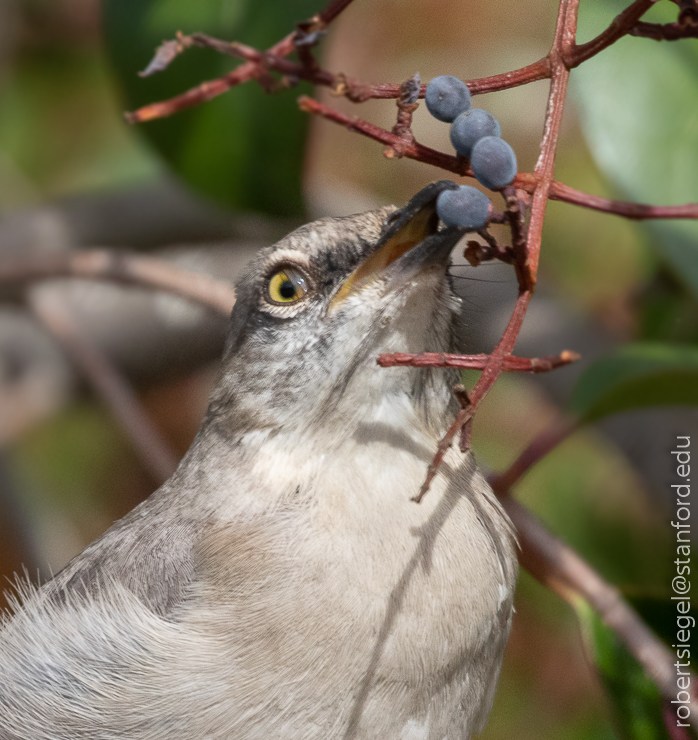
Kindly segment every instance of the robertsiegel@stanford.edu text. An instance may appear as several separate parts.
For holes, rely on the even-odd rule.
[[[676,644],[672,645],[676,652],[677,662],[675,663],[677,692],[676,697],[670,703],[676,707],[677,727],[688,727],[691,713],[691,700],[690,649],[691,631],[695,626],[695,618],[690,615],[691,604],[690,597],[691,514],[690,487],[690,436],[677,436],[675,449],[670,452],[676,459],[676,474],[681,482],[670,485],[676,497],[676,508],[675,517],[670,525],[676,529],[676,570],[672,582],[672,600],[676,603],[677,615]]]

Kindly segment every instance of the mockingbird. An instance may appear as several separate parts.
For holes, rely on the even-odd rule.
[[[422,504],[413,503],[438,442],[453,414],[452,371],[377,367],[376,356],[383,352],[453,351],[458,304],[447,275],[450,253],[462,232],[438,226],[434,198],[455,184],[445,181],[425,187],[407,206],[307,224],[257,255],[240,281],[219,382],[198,435],[173,477],[40,589],[26,587],[0,632],[0,739],[5,740],[360,740],[456,740],[480,731],[489,713],[510,624],[517,567],[512,526],[470,456],[450,451]]]

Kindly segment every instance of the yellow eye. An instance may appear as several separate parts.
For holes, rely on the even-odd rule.
[[[272,274],[269,280],[267,290],[269,299],[274,303],[283,305],[294,303],[302,299],[305,295],[307,291],[307,286],[305,278],[299,271],[291,267],[286,267]]]

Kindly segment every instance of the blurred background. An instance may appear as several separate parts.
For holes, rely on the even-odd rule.
[[[318,0],[66,0],[0,0],[0,258],[103,247],[153,254],[190,269],[233,281],[251,254],[312,216],[342,215],[408,199],[427,182],[450,175],[411,160],[384,159],[380,145],[298,111],[295,100],[303,92],[390,129],[396,120],[394,101],[374,101],[358,106],[306,85],[269,97],[253,83],[166,120],[129,127],[122,111],[172,96],[237,64],[208,50],[192,49],[155,78],[138,78],[161,40],[198,30],[265,49],[323,6]],[[0,574],[10,580],[25,567],[32,579],[47,578],[159,485],[193,438],[215,378],[226,325],[221,316],[168,295],[111,285],[56,279],[31,286],[0,286]],[[474,449],[484,467],[502,471],[566,406],[583,369],[627,342],[648,341],[694,346],[698,341],[698,222],[641,224],[559,203],[550,203],[543,241],[540,283],[516,351],[530,357],[572,349],[584,355],[579,364],[545,376],[504,375],[484,404],[474,425]],[[530,472],[516,489],[521,499],[611,581],[639,599],[667,597],[674,558],[670,529],[675,464],[669,453],[678,435],[698,435],[696,410],[677,406],[630,411],[584,427]],[[555,177],[593,194],[663,204],[698,201],[698,40],[669,44],[628,38],[576,71],[565,115]],[[557,5],[553,0],[356,0],[335,23],[317,51],[323,67],[371,82],[399,82],[418,72],[424,82],[442,73],[468,79],[507,71],[544,57],[552,41]],[[573,611],[524,573],[520,581],[515,625],[486,739],[662,737],[662,729],[630,730],[603,693]],[[464,301],[463,319],[471,352],[491,352],[507,321],[517,291],[512,270],[504,265],[464,266],[461,249],[455,252],[454,282]],[[533,170],[541,137],[548,82],[476,98],[475,104],[496,114],[523,170]],[[98,376],[105,366],[107,375],[129,383],[149,447],[134,443],[105,398]],[[582,0],[580,40],[601,31],[625,5],[623,1]],[[418,108],[412,125],[418,141],[451,153],[447,127]],[[676,6],[663,0],[649,20],[675,21]]]

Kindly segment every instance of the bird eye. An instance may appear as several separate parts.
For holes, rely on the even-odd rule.
[[[272,303],[286,305],[298,302],[307,294],[307,286],[305,277],[297,270],[291,267],[284,267],[271,275],[268,282],[267,291],[267,297]]]

